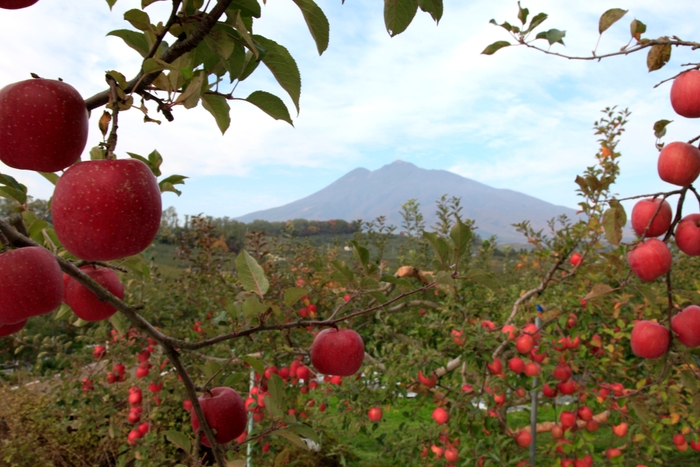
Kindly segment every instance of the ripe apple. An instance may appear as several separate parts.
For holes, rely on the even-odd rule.
[[[549,384],[545,384],[542,389],[544,397],[553,398],[557,396],[558,390],[555,388],[550,387]]]
[[[670,334],[667,328],[653,321],[638,321],[632,330],[630,340],[633,353],[641,358],[652,359],[660,357],[665,354],[669,347],[670,343]]]
[[[672,107],[676,113],[687,118],[700,118],[700,71],[696,70],[691,70],[681,74],[675,78],[672,86],[670,95]]]
[[[378,422],[382,420],[383,414],[382,408],[374,407],[370,409],[369,408],[368,415],[369,419],[374,422]]]
[[[434,387],[437,383],[437,376],[433,373],[432,372],[430,377],[428,377],[423,375],[422,370],[419,370],[418,379],[420,383],[429,388],[430,388]]]
[[[525,364],[523,360],[517,357],[514,357],[509,360],[508,365],[510,370],[518,374],[522,373],[525,369]]]
[[[570,256],[569,261],[572,266],[576,266],[580,263],[582,259],[582,255],[580,253],[576,252]]]
[[[623,422],[618,425],[614,425],[612,426],[612,430],[615,435],[619,437],[624,437],[627,433],[629,424]]]
[[[675,239],[677,245],[681,251],[690,256],[700,256],[700,214],[695,213],[686,216],[677,224],[675,232]]]
[[[519,353],[524,354],[529,353],[533,348],[535,344],[535,341],[532,335],[524,334],[516,339],[516,346],[515,344],[516,349]]]
[[[56,185],[52,201],[52,216],[56,233],[63,245],[71,254],[88,261],[107,261],[124,258],[141,252],[150,245],[158,230],[161,218],[161,194],[156,178],[146,164],[136,159],[100,160],[81,162],[70,167],[59,179]]]
[[[700,149],[685,142],[671,142],[663,148],[659,156],[657,165],[658,173],[661,179],[672,184],[685,187],[693,183],[700,174]]]
[[[687,347],[692,348],[700,346],[700,307],[692,304],[671,318],[671,325],[673,330],[677,335],[679,341]]]
[[[584,421],[588,421],[592,420],[593,416],[593,413],[591,408],[587,406],[579,406],[578,410],[577,411],[578,418],[579,418]]]
[[[30,79],[8,85],[0,90],[0,160],[10,167],[45,172],[54,172],[62,170],[78,161],[87,141],[88,131],[88,115],[84,100],[72,86],[61,81],[46,79]],[[20,1],[0,2],[0,8],[3,4],[14,4],[27,6],[27,0]]]
[[[446,423],[449,419],[449,415],[447,411],[443,408],[441,407],[437,407],[433,412],[431,417],[435,420],[438,425],[440,425]]]
[[[8,324],[4,325],[0,324],[0,337],[4,337],[18,332],[23,329],[26,324],[27,320],[26,320],[13,324]]]
[[[311,360],[314,366],[319,372],[327,375],[350,376],[356,373],[361,367],[364,357],[364,344],[361,336],[356,331],[349,329],[338,329],[328,328],[318,333],[313,341],[310,352]]]
[[[229,387],[216,387],[200,396],[198,399],[204,415],[208,424],[216,433],[215,438],[218,444],[223,444],[228,443],[242,434],[245,430],[247,419],[246,411],[243,401],[237,392],[233,389]],[[200,424],[195,411],[191,410],[191,419],[192,427],[195,432],[199,429]],[[200,434],[202,444],[208,447],[212,447],[203,432]]]
[[[499,375],[502,371],[502,363],[500,359],[496,358],[491,363],[487,363],[487,367],[490,373],[494,375]]]
[[[551,430],[551,434],[552,438],[556,439],[560,439],[563,438],[564,434],[564,429],[559,425],[555,425]]]
[[[129,391],[129,395],[128,400],[129,404],[133,406],[137,406],[141,404],[142,400],[142,392],[140,388],[136,387],[132,387]]]
[[[532,436],[530,432],[528,431],[520,431],[516,436],[516,442],[520,447],[525,448],[529,447],[532,442]]]
[[[83,320],[92,322],[107,319],[118,311],[113,306],[101,300],[90,290],[75,279],[71,277],[68,283],[65,293],[65,301],[71,308],[76,315]],[[117,275],[113,270],[106,268],[95,268],[91,266],[84,266],[80,268],[82,272],[89,276],[109,291],[119,299],[124,299],[124,287]]]
[[[526,376],[531,377],[538,376],[540,372],[540,367],[538,363],[534,362],[528,362],[525,366],[524,368],[524,372]]]
[[[570,429],[576,425],[576,416],[573,412],[569,411],[562,411],[560,414],[560,419],[561,425],[564,430]]]
[[[309,380],[310,372],[309,368],[302,364],[296,367],[296,377],[301,380],[307,381]]]
[[[639,244],[628,253],[627,259],[633,273],[640,279],[645,282],[650,282],[664,275],[671,269],[672,263],[672,255],[667,245],[663,242],[655,238],[651,238]]]
[[[651,199],[642,199],[636,203],[632,211],[631,218],[631,223],[634,230],[637,235],[643,235],[646,229],[646,237],[657,237],[666,233],[671,225],[672,217],[672,212],[670,204],[665,200],[659,198]]]
[[[63,296],[63,279],[60,267],[53,255],[47,250],[41,247],[24,247],[0,254],[0,325],[17,324],[26,320],[30,317],[49,313],[60,306]]]
[[[457,449],[451,446],[450,446],[445,449],[444,456],[447,462],[454,463],[458,461],[459,457],[459,453]]]
[[[133,445],[137,444],[138,439],[142,438],[143,437],[143,433],[141,433],[141,431],[137,429],[134,429],[129,432],[127,439],[128,437],[128,444]]]

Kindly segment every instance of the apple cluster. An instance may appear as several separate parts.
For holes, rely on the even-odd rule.
[[[672,253],[665,242],[673,232],[678,250],[690,256],[700,256],[700,214],[695,213],[684,216],[672,231],[673,215],[672,208],[665,198],[656,197],[641,200],[635,204],[631,216],[632,229],[643,239],[628,254],[627,260],[633,273],[644,282],[650,282],[667,274],[673,265]],[[662,180],[687,190],[700,174],[700,149],[688,143],[675,141],[665,145],[659,155],[657,166],[658,175]],[[636,323],[631,334],[631,347],[634,354],[640,357],[650,359],[658,358],[665,354],[670,345],[671,337],[668,329],[655,321],[644,320]],[[692,70],[680,74],[673,82],[670,96],[673,109],[681,116],[689,118],[700,118],[700,70]],[[671,319],[671,327],[681,343],[690,348],[700,346],[700,307],[692,305],[686,308]],[[655,237],[666,236],[663,241]]]

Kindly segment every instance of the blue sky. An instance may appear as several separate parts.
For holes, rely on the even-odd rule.
[[[516,22],[516,0],[445,0],[445,15],[438,26],[422,12],[405,33],[390,39],[383,26],[382,3],[376,0],[317,0],[331,22],[330,48],[320,58],[300,13],[291,0],[268,0],[254,30],[286,46],[298,63],[302,78],[301,112],[292,127],[243,102],[232,103],[232,126],[223,137],[207,111],[176,109],[174,123],[144,124],[138,111],[122,114],[117,152],[122,157],[127,151],[145,155],[157,148],[165,158],[163,173],[189,175],[181,197],[166,192],[162,205],[176,207],[179,213],[235,217],[256,210],[278,206],[312,194],[358,166],[374,170],[399,158],[427,169],[444,169],[498,188],[514,189],[559,205],[576,208],[574,177],[591,164],[598,145],[591,129],[602,108],[615,105],[633,111],[622,145],[622,176],[616,191],[624,197],[671,189],[658,179],[652,125],[659,118],[674,120],[664,141],[688,140],[700,133],[695,123],[674,114],[669,101],[670,82],[654,89],[656,83],[676,74],[692,57],[689,51],[674,50],[670,64],[659,72],[647,73],[644,54],[593,62],[568,61],[519,48],[504,49],[490,57],[479,54],[488,43],[508,38],[506,32],[488,23],[491,18]],[[40,0],[34,7],[16,11],[0,10],[0,86],[26,79],[32,71],[43,77],[61,77],[87,97],[105,88],[104,70],[116,69],[131,78],[139,69],[140,57],[116,37],[106,37],[107,31],[129,27],[122,13],[141,4],[138,0],[118,0],[111,13],[104,0],[74,2]],[[689,18],[700,18],[700,1],[684,0],[660,3],[654,0],[565,2],[554,0],[522,0],[532,15],[542,11],[550,15],[543,29],[556,28],[567,30],[565,53],[589,55],[597,40],[598,16],[612,6],[629,9],[627,16],[603,35],[598,53],[617,50],[629,40],[628,24],[634,17],[648,24],[647,38],[674,34],[693,41],[697,27]],[[259,89],[276,93],[293,109],[291,101],[263,66],[236,89],[239,98]],[[34,174],[9,169],[0,163],[0,169],[28,185],[33,196],[49,198],[52,185]],[[165,19],[169,2],[160,2],[147,7],[152,19]],[[94,112],[87,151],[101,140]]]

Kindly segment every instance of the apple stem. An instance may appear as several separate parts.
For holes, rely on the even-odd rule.
[[[110,87],[110,93],[108,106],[111,105],[112,113],[112,127],[107,142],[107,147],[105,155],[105,159],[110,160],[116,159],[114,152],[117,142],[118,117],[119,111],[119,100],[116,81],[109,74],[107,77],[107,81]]]

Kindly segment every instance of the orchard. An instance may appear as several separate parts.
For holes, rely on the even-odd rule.
[[[149,125],[157,115],[177,126],[177,115],[202,104],[223,133],[241,100],[274,118],[293,123],[284,101],[265,90],[234,98],[235,85],[265,66],[298,108],[301,83],[296,63],[284,46],[251,30],[264,11],[256,0],[173,1],[169,17],[150,18],[148,1],[123,15],[131,28],[112,32],[142,57],[141,69],[130,77],[116,70],[106,71],[104,91],[88,97],[64,81],[35,76],[0,88],[0,162],[14,169],[38,172],[55,186],[49,204],[36,203],[19,179],[0,173],[0,195],[9,212],[0,216],[0,364],[20,359],[13,373],[0,374],[0,466],[57,465],[151,466],[216,465],[511,466],[700,465],[700,291],[697,273],[700,250],[700,213],[686,207],[700,200],[694,184],[700,173],[700,151],[695,134],[682,141],[663,141],[670,120],[649,122],[656,140],[658,178],[671,185],[666,192],[616,194],[615,183],[621,178],[619,146],[631,112],[610,106],[593,125],[598,150],[576,183],[580,214],[551,220],[548,231],[535,230],[526,219],[516,227],[530,247],[516,252],[474,234],[475,222],[460,216],[460,200],[438,200],[441,225],[429,230],[410,214],[416,203],[404,204],[408,233],[393,257],[385,246],[396,239],[380,218],[364,222],[351,241],[321,248],[294,237],[249,231],[242,249],[232,253],[219,226],[199,215],[170,235],[177,266],[166,266],[154,252],[164,234],[162,193],[179,193],[187,176],[161,174],[162,156],[156,149],[146,156],[118,151],[119,116],[140,111]],[[515,46],[572,60],[612,59],[616,56],[646,52],[648,71],[667,70],[673,48],[699,48],[700,44],[673,36],[645,39],[646,25],[635,18],[630,25],[630,43],[615,52],[575,58],[556,51],[566,34],[560,29],[539,30],[548,14],[533,15],[518,2],[516,21],[498,24],[510,37],[485,47],[486,56]],[[700,65],[685,64],[666,78],[670,102],[679,119],[700,117]],[[399,35],[421,11],[439,22],[443,13],[442,0],[386,0],[384,18],[390,36]],[[329,45],[329,23],[314,0],[296,0],[320,55]],[[610,9],[599,18],[599,35],[623,19],[626,10]],[[0,10],[32,9],[43,0],[0,0]],[[88,140],[90,125],[100,128],[101,141]],[[633,201],[629,231],[623,202]]]

